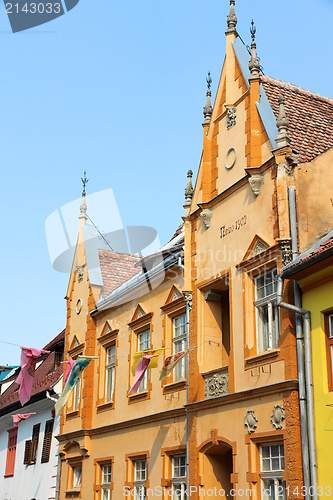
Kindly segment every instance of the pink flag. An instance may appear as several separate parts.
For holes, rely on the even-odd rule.
[[[31,348],[21,347],[22,351],[21,356],[21,370],[16,380],[17,383],[20,384],[19,394],[20,400],[22,406],[28,401],[30,400],[33,383],[34,379],[35,367],[36,360],[43,354],[47,354],[50,352],[48,351]]]
[[[159,355],[146,355],[141,358],[136,366],[135,371],[135,378],[133,383],[129,391],[129,393],[137,393],[137,391],[147,369],[151,359],[158,356]]]
[[[26,414],[17,414],[13,415],[13,418],[14,426],[18,426],[18,423],[22,420],[24,420],[28,418],[29,416],[37,414],[35,413],[28,413]]]
[[[64,377],[64,382],[65,384],[68,378],[72,368],[76,361],[77,360],[67,360],[69,361],[64,361],[60,364],[67,364],[67,368]]]

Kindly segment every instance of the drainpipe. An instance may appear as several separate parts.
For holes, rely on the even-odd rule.
[[[300,419],[301,427],[302,458],[303,470],[303,475],[305,491],[305,496],[306,500],[310,500],[309,492],[311,483],[310,479],[309,456],[309,442],[308,429],[307,412],[306,395],[305,380],[304,357],[303,332],[301,314],[295,313],[296,331],[297,362],[298,368],[299,390]],[[295,187],[291,186],[288,190],[289,209],[290,229],[292,252],[292,258],[293,262],[297,258],[298,254],[297,228],[296,215]],[[294,297],[296,307],[301,307],[301,291],[295,280],[294,283]]]
[[[187,410],[186,412],[186,477],[187,481],[186,488],[188,491],[189,487],[188,483],[189,479],[189,415]],[[186,355],[185,358],[186,380],[186,404],[190,403],[189,402],[189,355]],[[190,347],[189,346],[189,308],[187,300],[186,303],[186,348]],[[185,271],[185,267],[182,263],[182,259],[179,255],[178,263],[178,267],[184,271]]]

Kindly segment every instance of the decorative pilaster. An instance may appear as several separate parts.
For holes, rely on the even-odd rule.
[[[189,170],[187,174],[187,185],[185,191],[185,202],[184,206],[185,212],[185,216],[186,218],[189,214],[191,205],[193,197],[193,193],[194,191],[192,185],[192,178],[193,174],[192,170]]]

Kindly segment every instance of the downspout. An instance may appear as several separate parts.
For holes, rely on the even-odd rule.
[[[188,483],[189,479],[189,415],[187,410],[186,412],[186,477],[187,481],[186,486],[187,492],[189,487]],[[189,355],[186,355],[185,358],[186,380],[186,404],[190,403],[189,402]],[[188,301],[186,301],[186,343],[185,348],[189,348],[189,308]],[[185,267],[182,263],[182,258],[183,257],[179,256],[178,263],[178,267],[184,271],[185,271]]]
[[[295,313],[296,331],[296,337],[297,359],[298,370],[299,390],[300,419],[301,427],[302,458],[303,470],[303,475],[305,491],[305,496],[306,500],[310,500],[309,490],[311,483],[310,479],[309,456],[309,440],[308,431],[307,410],[304,361],[303,330],[301,314]],[[289,207],[290,229],[292,252],[292,260],[295,260],[298,255],[297,226],[296,219],[295,187],[293,186],[288,188]],[[299,287],[295,280],[294,285],[294,297],[296,307],[301,307],[301,292]]]
[[[311,328],[311,318],[310,311],[301,308],[301,292],[298,284],[294,280],[295,306],[282,301],[283,283],[283,273],[278,277],[277,294],[277,305],[294,312],[296,320],[296,337],[297,353],[299,388],[300,412],[301,426],[302,456],[305,494],[306,499],[318,500],[317,491],[317,470],[316,449],[314,425],[314,407],[313,390],[311,344],[311,340],[310,336]],[[288,191],[289,205],[290,228],[292,243],[292,251],[294,261],[298,254],[296,216],[295,191],[295,187],[290,187]],[[301,316],[304,316],[304,349],[303,346],[302,323]],[[310,492],[310,484],[313,491]],[[305,374],[304,371],[304,363],[305,365]]]
[[[282,301],[283,279],[280,275],[278,278],[277,291],[277,304],[278,306],[294,312],[303,316],[304,316],[304,340],[305,362],[306,389],[307,403],[308,432],[309,440],[309,451],[310,473],[311,486],[312,486],[313,492],[311,492],[311,498],[317,500],[317,475],[316,452],[314,433],[314,409],[312,387],[313,387],[312,374],[310,330],[311,332],[310,321],[310,311],[294,305],[286,303]],[[309,489],[306,493],[310,499],[310,492]]]

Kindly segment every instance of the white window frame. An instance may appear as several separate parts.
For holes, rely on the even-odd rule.
[[[186,483],[186,455],[176,455],[171,457],[172,459],[172,477],[171,481],[172,487],[172,500],[187,500]],[[181,472],[182,467],[185,474],[180,476],[177,472]],[[179,463],[183,461],[183,464]]]
[[[101,483],[101,500],[111,500],[111,493],[110,486],[112,479],[112,465],[110,462],[109,464],[105,464],[101,465],[102,482]],[[107,471],[105,470],[108,469]]]
[[[262,500],[287,500],[286,489],[286,485],[283,479],[283,472],[285,469],[285,459],[283,442],[272,443],[264,444],[260,446],[260,452],[261,472],[260,472],[262,492]],[[272,455],[272,448],[277,446],[279,447],[278,455],[274,454]],[[273,467],[273,460],[278,461],[278,467]],[[264,448],[269,451],[268,455],[264,456]],[[264,467],[264,463],[266,463],[266,467]],[[271,491],[273,487],[274,492]]]
[[[79,379],[74,386],[73,395],[73,411],[78,411],[79,409],[81,393],[81,375]]]
[[[73,467],[73,489],[81,489],[82,475],[82,465]]]
[[[106,355],[105,378],[105,402],[110,402],[113,400],[115,380],[116,353],[116,345],[114,342],[112,345],[106,348]]]
[[[150,329],[147,329],[137,334],[138,340],[138,352],[150,350]],[[142,392],[146,392],[148,390],[149,370],[147,369],[140,384],[138,391],[138,393]]]
[[[255,283],[255,300],[254,304],[256,308],[256,322],[257,338],[258,352],[261,353],[276,349],[278,348],[279,330],[279,309],[276,302],[276,287],[277,283],[276,278],[277,272],[276,268],[271,269],[271,270],[261,274],[254,279]],[[268,284],[265,284],[259,288],[259,279],[270,277],[273,279]],[[272,284],[272,293],[266,293],[265,288]],[[261,314],[267,315],[267,323],[262,321]],[[259,297],[259,289],[264,290],[264,297]],[[265,334],[265,328],[267,328],[267,332]]]
[[[173,355],[186,349],[186,313],[180,315],[173,318],[173,336],[172,340],[173,344]],[[179,381],[185,379],[185,358],[184,358],[178,362],[173,371],[173,382]]]
[[[133,461],[134,471],[134,482],[133,480],[134,488],[134,500],[146,500],[146,492],[145,483],[147,479],[147,459],[142,459]]]

